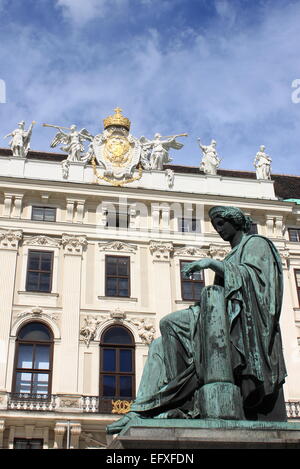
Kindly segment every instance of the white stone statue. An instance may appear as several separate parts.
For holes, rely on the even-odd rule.
[[[149,158],[149,169],[163,170],[163,165],[168,163],[173,160],[169,156],[169,152],[170,148],[178,150],[182,148],[183,144],[176,141],[176,138],[182,136],[187,136],[187,134],[179,134],[171,136],[162,137],[159,133],[156,133],[153,140],[149,140],[142,136],[142,142],[140,138],[140,140],[144,152],[148,152]]]
[[[5,136],[4,138],[11,136],[12,138],[9,144],[13,154],[13,156],[17,157],[26,158],[27,154],[30,149],[30,141],[34,124],[37,122],[33,121],[26,132],[25,128],[25,121],[21,121],[18,125],[18,128],[13,131]]]
[[[216,149],[216,141],[214,140],[211,141],[211,144],[206,146],[201,144],[201,142],[200,138],[198,138],[198,142],[199,146],[202,151],[203,154],[202,159],[200,166],[200,170],[204,171],[205,174],[215,175],[217,174],[217,170],[220,164],[221,159],[218,156]]]
[[[256,169],[256,177],[257,179],[261,179],[270,180],[271,178],[271,165],[272,159],[265,152],[265,146],[261,145],[259,150],[256,154],[254,161],[254,166]]]
[[[58,131],[50,145],[53,148],[60,144],[66,145],[60,148],[68,153],[67,162],[78,162],[82,161],[81,155],[84,150],[83,141],[88,140],[93,141],[93,136],[84,128],[79,131],[77,130],[77,126],[73,125],[69,128],[54,125],[44,124],[43,126],[56,128]],[[68,133],[64,132],[62,129],[68,130]]]

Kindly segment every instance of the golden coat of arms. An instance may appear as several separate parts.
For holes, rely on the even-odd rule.
[[[130,125],[130,121],[122,115],[122,110],[116,107],[114,115],[104,119],[104,130],[102,134],[95,136],[90,146],[89,151],[90,156],[97,179],[101,179],[118,186],[139,179],[142,174],[142,168],[140,165],[141,152],[142,150],[140,142],[129,133]],[[104,170],[102,175],[97,170],[97,165]],[[136,168],[139,172],[135,175]]]
[[[172,160],[169,156],[169,149],[172,148],[177,150],[182,148],[182,144],[176,141],[176,137],[187,136],[187,134],[180,134],[163,137],[159,134],[155,134],[154,140],[149,140],[145,137],[135,138],[130,133],[130,122],[128,118],[122,115],[122,110],[116,107],[115,114],[104,119],[104,131],[92,138],[88,151],[83,159],[86,164],[90,162],[92,163],[97,182],[103,180],[116,186],[120,186],[137,180],[141,178],[143,169],[148,170],[156,170],[160,171],[164,169],[164,165]]]

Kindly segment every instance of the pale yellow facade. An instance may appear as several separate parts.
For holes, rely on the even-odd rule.
[[[222,259],[229,250],[229,245],[222,241],[213,229],[207,215],[209,208],[216,205],[236,205],[251,216],[257,225],[258,233],[268,237],[274,242],[281,255],[284,273],[285,287],[281,321],[284,353],[288,374],[284,388],[288,411],[289,419],[300,418],[299,404],[300,400],[300,310],[294,271],[300,268],[300,243],[290,241],[287,229],[300,227],[300,206],[293,202],[281,201],[275,194],[273,181],[261,181],[239,177],[211,176],[194,173],[175,173],[174,183],[170,188],[164,171],[147,171],[138,181],[117,187],[104,181],[101,185],[95,179],[91,167],[72,162],[68,179],[63,178],[60,162],[32,154],[27,159],[13,158],[0,151],[0,400],[0,447],[13,449],[15,439],[42,439],[43,448],[106,448],[105,426],[118,416],[111,412],[99,412],[100,388],[100,343],[103,332],[111,325],[124,325],[134,337],[135,371],[136,390],[138,385],[151,341],[159,335],[159,321],[165,314],[187,307],[193,303],[182,299],[180,271],[180,260],[186,261],[208,256]],[[18,335],[23,326],[31,322],[40,322],[50,329],[54,337],[51,391],[51,398],[45,401],[18,398],[14,394],[15,354]],[[128,256],[130,265],[130,297],[108,297],[105,292],[105,257],[109,256]],[[47,293],[28,291],[26,287],[29,254],[30,250],[53,252],[51,291]],[[32,210],[34,206],[56,208],[56,221],[40,221],[32,219]],[[107,226],[112,206],[128,215],[128,226],[119,228]],[[183,218],[199,218],[199,232],[181,233],[178,219]],[[205,284],[213,283],[213,273],[205,270]]]

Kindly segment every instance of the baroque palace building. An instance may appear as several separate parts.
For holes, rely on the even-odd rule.
[[[281,175],[259,178],[255,172],[232,171],[219,169],[205,171],[205,164],[200,167],[170,165],[168,154],[170,148],[178,150],[182,145],[172,135],[164,145],[162,136],[155,135],[160,145],[144,138],[136,139],[129,133],[130,124],[117,107],[114,115],[104,120],[104,131],[94,138],[84,129],[78,132],[74,125],[66,133],[60,127],[51,145],[65,144],[64,153],[27,151],[20,156],[13,147],[0,149],[0,441],[1,448],[104,448],[108,445],[104,427],[129,409],[136,393],[151,341],[159,335],[159,321],[166,314],[189,306],[199,299],[202,286],[212,283],[214,274],[208,270],[189,279],[182,278],[181,269],[184,263],[208,256],[222,260],[229,251],[229,245],[221,240],[209,222],[208,211],[214,205],[235,205],[253,218],[253,231],[270,238],[281,254],[285,285],[281,322],[284,353],[288,374],[284,388],[288,417],[292,422],[300,417],[300,177]],[[90,141],[87,152],[83,156],[82,141]]]

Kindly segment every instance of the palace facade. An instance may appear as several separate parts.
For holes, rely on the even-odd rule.
[[[164,164],[162,169],[136,169],[124,184],[110,178],[89,162],[69,161],[67,168],[62,164],[67,155],[32,151],[24,158],[13,156],[10,149],[0,149],[0,380],[0,448],[105,448],[107,444],[105,427],[129,409],[139,384],[149,345],[159,334],[159,321],[165,314],[187,307],[197,301],[202,287],[213,282],[213,272],[207,271],[190,279],[181,278],[181,269],[184,263],[208,256],[222,260],[229,251],[229,245],[220,239],[209,222],[208,211],[214,205],[237,206],[253,218],[253,231],[270,238],[281,254],[285,285],[281,322],[284,353],[288,374],[284,390],[289,420],[300,419],[300,176],[272,175],[271,179],[257,179],[254,172],[219,170],[216,175],[206,174],[195,167]]]

